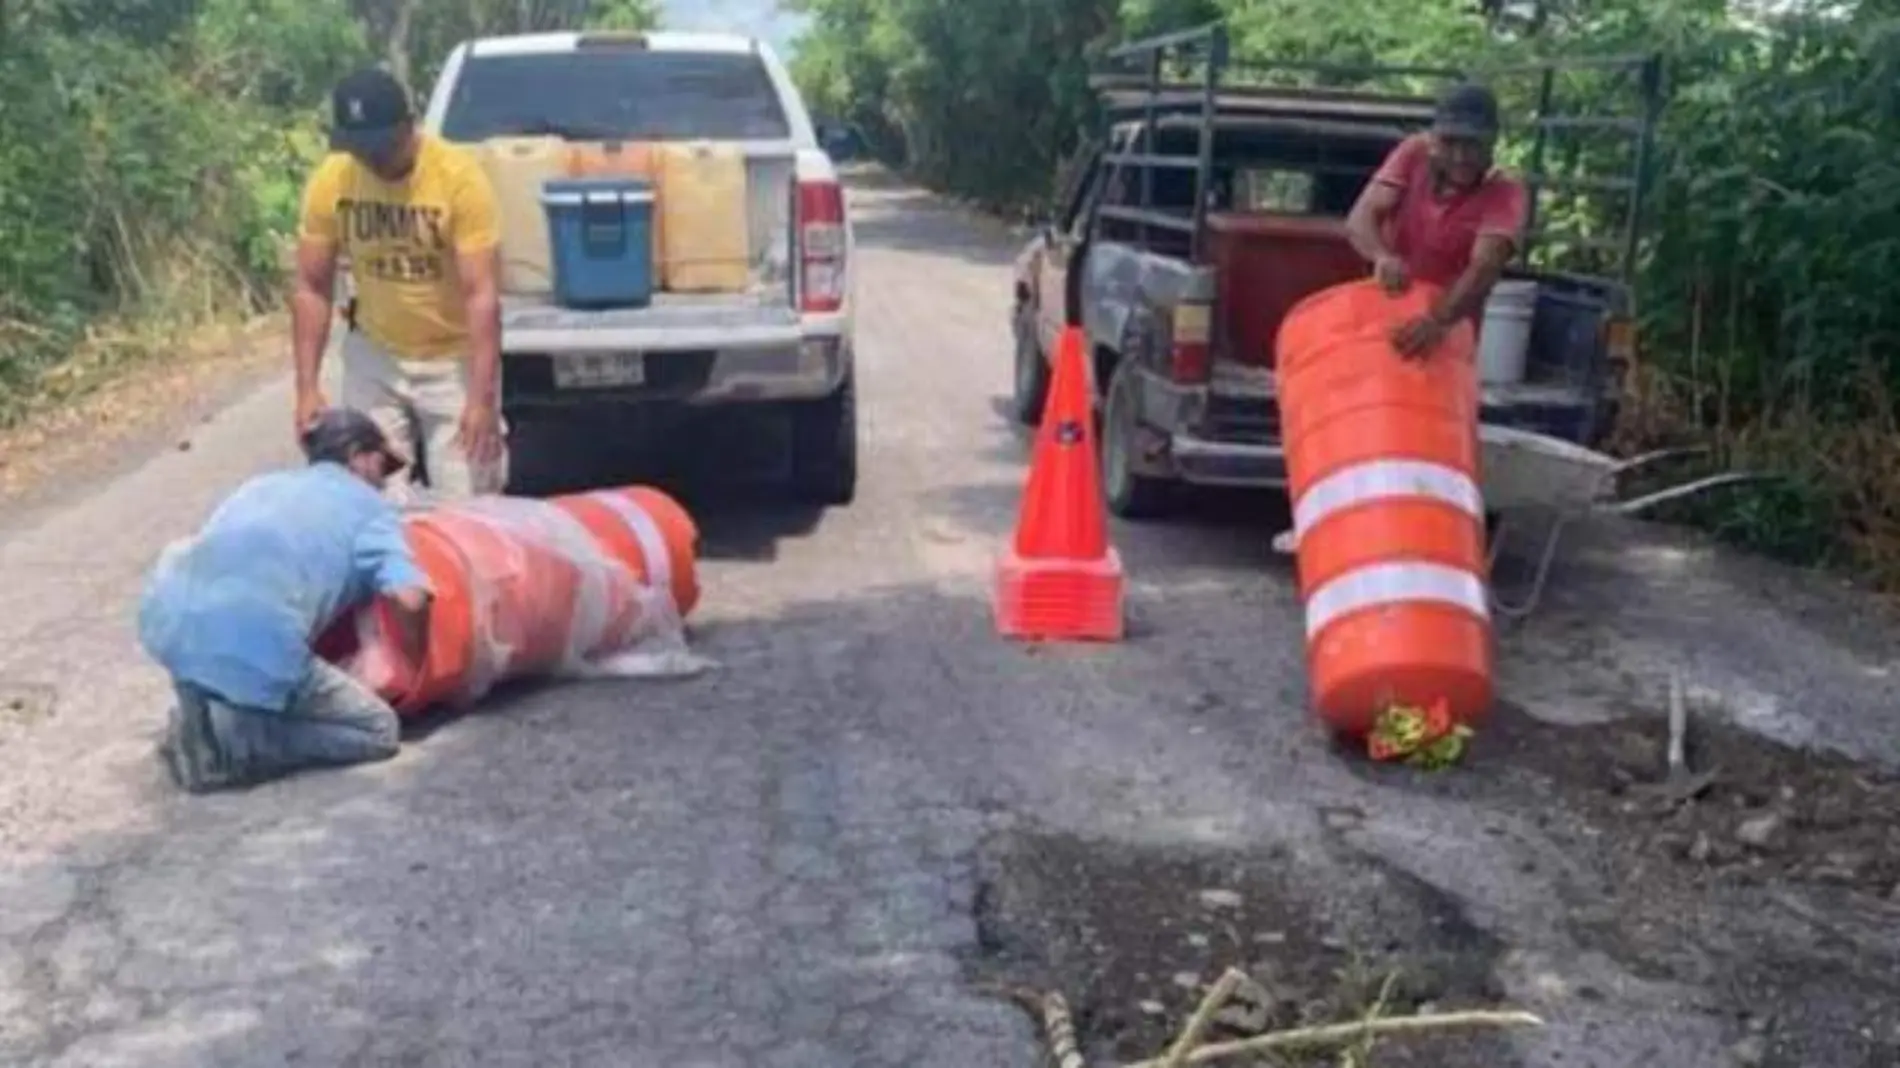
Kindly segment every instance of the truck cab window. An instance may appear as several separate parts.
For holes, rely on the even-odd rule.
[[[1263,213],[1305,215],[1315,213],[1316,186],[1314,174],[1297,170],[1268,168],[1249,168],[1238,171],[1234,177],[1230,210]]]
[[[584,52],[472,55],[463,66],[446,109],[441,132],[451,140],[468,143],[506,136],[559,136],[572,140],[690,140],[755,141],[780,140],[790,137],[790,126],[767,71],[756,55],[611,48]]]

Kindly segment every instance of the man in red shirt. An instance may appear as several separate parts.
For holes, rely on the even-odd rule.
[[[1372,262],[1374,276],[1390,294],[1401,293],[1416,279],[1444,290],[1429,313],[1402,325],[1393,336],[1394,346],[1407,358],[1427,355],[1459,319],[1477,319],[1491,290],[1520,243],[1528,199],[1523,185],[1494,167],[1493,155],[1500,128],[1497,98],[1484,86],[1466,84],[1455,87],[1440,99],[1431,131],[1406,139],[1391,152],[1352,208],[1346,227],[1354,248]]]

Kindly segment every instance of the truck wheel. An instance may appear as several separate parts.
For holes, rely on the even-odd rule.
[[[1038,344],[1034,308],[1025,302],[1018,308],[1014,322],[1015,345],[1012,404],[1014,415],[1022,425],[1033,427],[1040,423],[1050,386],[1050,368]]]
[[[1158,518],[1166,514],[1173,503],[1176,487],[1172,482],[1139,474],[1133,469],[1138,433],[1136,396],[1138,376],[1128,363],[1118,363],[1114,369],[1101,419],[1101,467],[1103,491],[1109,511],[1118,517],[1134,520]]]
[[[858,432],[856,416],[854,377],[848,373],[839,389],[826,399],[801,405],[794,409],[792,419],[792,478],[794,491],[801,498],[819,505],[846,505],[854,500],[858,473]]]

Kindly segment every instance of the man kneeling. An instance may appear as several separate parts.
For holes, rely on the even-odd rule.
[[[165,552],[148,580],[138,617],[141,644],[172,676],[177,702],[160,752],[178,785],[194,793],[252,784],[308,767],[386,760],[399,749],[398,718],[389,704],[344,672],[312,655],[311,642],[332,620],[381,594],[398,604],[409,648],[422,649],[429,596],[427,581],[407,546],[395,508],[379,493],[388,477],[405,465],[367,414],[332,408],[314,420],[301,441],[309,466],[260,476],[244,484],[215,511],[197,537]]]

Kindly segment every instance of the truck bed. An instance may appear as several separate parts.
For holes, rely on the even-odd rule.
[[[792,289],[792,189],[797,160],[788,145],[747,145],[747,219],[751,287],[745,292],[716,294],[655,292],[651,305],[641,308],[586,310],[561,307],[546,293],[504,293],[503,298],[503,348],[505,352],[607,351],[708,348],[718,346],[773,344],[796,340],[798,322]]]
[[[1254,213],[1220,212],[1207,215],[1210,266],[1217,272],[1220,354],[1230,360],[1269,368],[1273,365],[1274,341],[1282,320],[1293,307],[1308,296],[1331,285],[1364,277],[1368,268],[1348,240],[1343,219]]]

